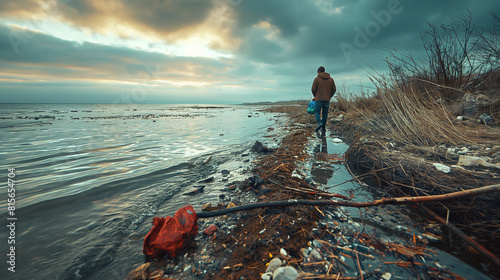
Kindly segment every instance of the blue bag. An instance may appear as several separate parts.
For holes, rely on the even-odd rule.
[[[311,101],[308,105],[307,109],[307,113],[311,114],[315,114],[315,101]]]

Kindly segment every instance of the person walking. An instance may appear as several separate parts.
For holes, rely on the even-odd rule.
[[[312,86],[312,93],[315,99],[316,104],[315,111],[315,115],[318,126],[315,131],[318,132],[321,128],[323,135],[325,135],[329,106],[330,101],[336,91],[336,86],[334,81],[330,74],[326,72],[324,67],[320,66],[317,71],[318,75],[314,80]]]

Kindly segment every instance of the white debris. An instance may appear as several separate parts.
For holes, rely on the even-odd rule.
[[[335,138],[331,141],[333,141],[333,143],[344,143],[342,142],[344,141],[339,138]]]
[[[292,177],[299,178],[297,179],[302,179],[303,178],[295,169],[292,173]]]
[[[390,280],[392,276],[389,272],[387,272],[380,277],[385,280]]]
[[[459,159],[457,164],[463,166],[475,166],[494,167],[500,169],[500,164],[494,164],[490,163],[484,158],[479,157],[467,156],[462,155]]]
[[[451,170],[452,169],[448,166],[438,163],[433,163],[433,164],[437,170],[438,170],[444,173],[449,173]]]

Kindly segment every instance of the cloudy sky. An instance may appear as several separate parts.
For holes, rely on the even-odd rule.
[[[471,12],[474,23],[480,27],[492,21],[491,13],[500,13],[500,0],[256,0],[0,0],[0,102],[73,103],[234,103],[304,99],[311,98],[310,88],[318,66],[323,65],[334,78],[342,91],[370,91],[367,75],[372,69],[383,70],[388,48],[410,50],[417,56],[423,52],[420,35],[427,21],[439,23],[449,18],[465,15],[467,8]]]

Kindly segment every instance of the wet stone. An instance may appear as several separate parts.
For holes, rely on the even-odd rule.
[[[322,242],[320,242],[317,240],[313,240],[312,245],[319,249],[321,249],[323,247],[321,243]]]
[[[290,266],[285,266],[287,267],[281,267],[276,270],[273,274],[273,280],[294,280],[298,278],[300,276],[299,275],[296,269]]]
[[[310,254],[311,258],[315,261],[319,261],[323,260],[323,256],[321,254],[317,249],[312,249],[314,250],[311,250]]]
[[[266,274],[268,272],[273,272],[278,269],[278,268],[282,266],[282,261],[278,258],[273,258],[270,262],[266,270]]]

